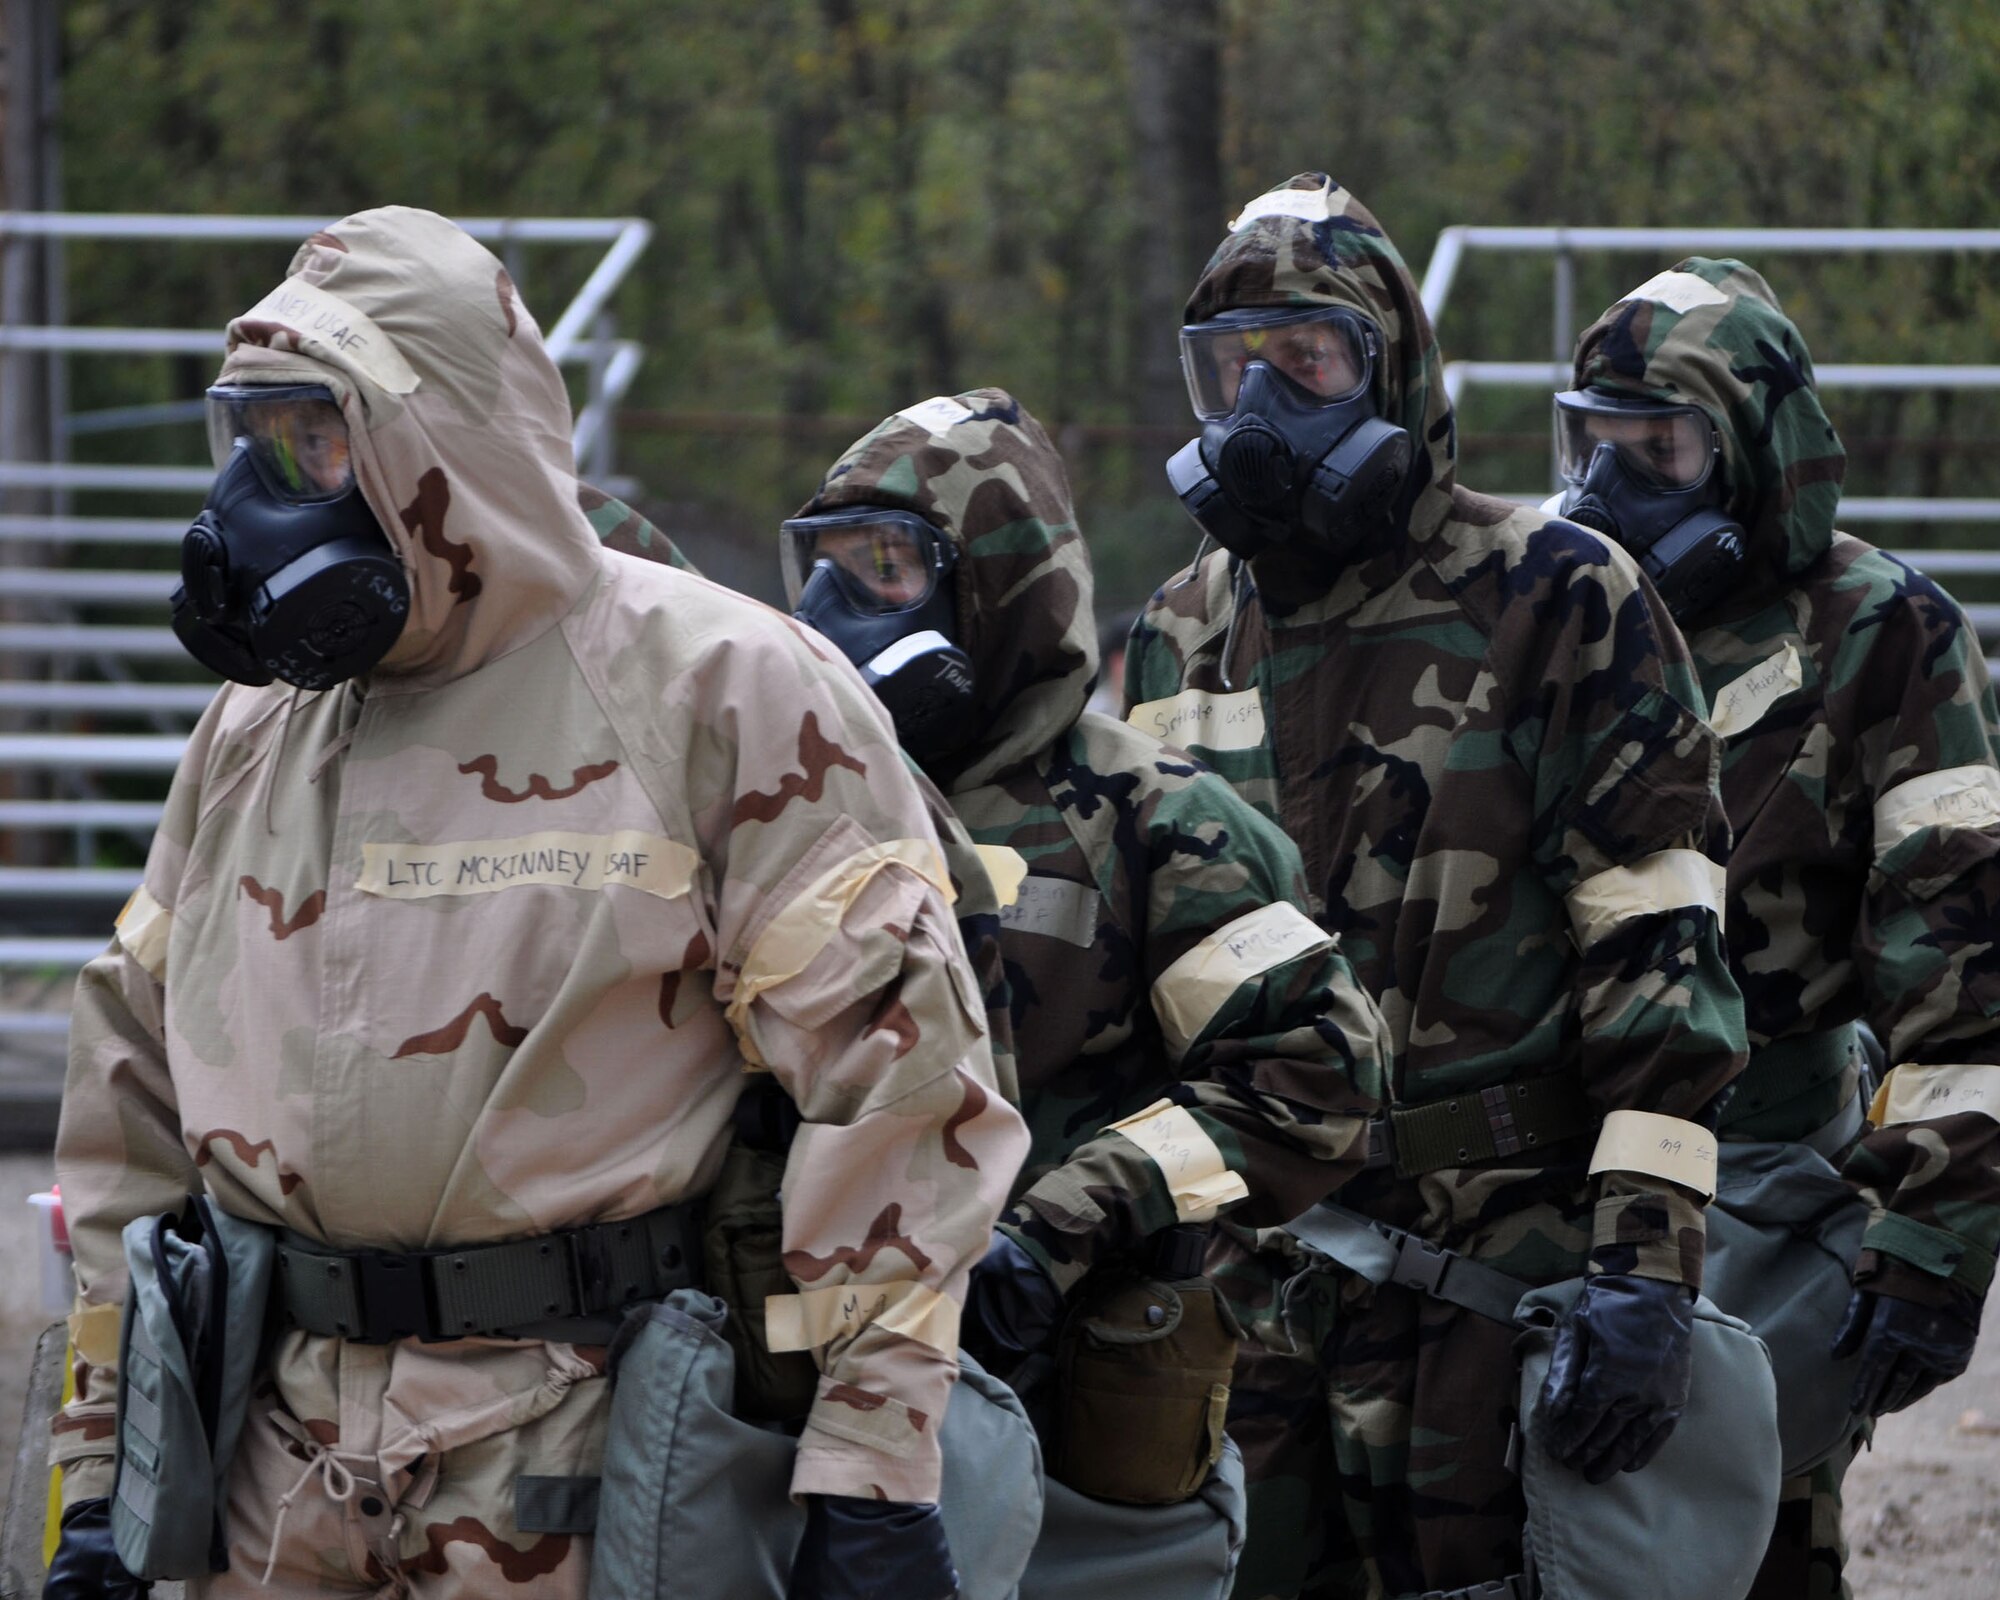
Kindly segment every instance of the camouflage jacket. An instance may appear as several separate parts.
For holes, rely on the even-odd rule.
[[[1097,667],[1090,571],[1059,456],[1036,421],[1006,393],[981,390],[926,402],[889,418],[840,458],[808,510],[883,504],[921,513],[954,544],[958,639],[974,665],[976,735],[930,767],[986,856],[1005,903],[1000,919],[1023,1101],[1034,1142],[1011,1219],[1063,1285],[1164,1227],[1233,1211],[1252,1221],[1280,1223],[1323,1196],[1357,1167],[1364,1119],[1380,1102],[1384,1039],[1379,1016],[1330,938],[1306,916],[1297,850],[1214,774],[1164,742],[1083,710]]]
[[[1453,419],[1436,346],[1409,272],[1368,212],[1322,174],[1307,174],[1249,208],[1211,261],[1187,308],[1190,323],[1232,307],[1327,303],[1357,310],[1383,333],[1377,404],[1418,443],[1398,534],[1387,534],[1312,590],[1297,570],[1213,554],[1166,583],[1136,626],[1125,673],[1134,724],[1178,736],[1299,841],[1316,911],[1379,1002],[1393,1038],[1392,1099],[1397,1108],[1458,1105],[1474,1092],[1561,1078],[1582,1125],[1547,1159],[1508,1145],[1505,1096],[1485,1095],[1497,1157],[1471,1170],[1447,1166],[1402,1186],[1371,1177],[1349,1193],[1443,1243],[1487,1249],[1495,1219],[1545,1196],[1591,1211],[1592,1266],[1698,1284],[1704,1234],[1699,1199],[1675,1180],[1615,1163],[1586,1186],[1587,1136],[1609,1112],[1638,1111],[1696,1120],[1743,1066],[1742,1009],[1724,961],[1718,915],[1724,826],[1715,788],[1716,749],[1684,646],[1625,556],[1585,530],[1472,493],[1455,483]]]
[[[119,1229],[203,1187],[230,1211],[345,1247],[416,1248],[504,1239],[639,1214],[702,1192],[714,1176],[746,1069],[775,1073],[804,1114],[785,1179],[784,1258],[799,1287],[791,1318],[825,1372],[796,1456],[796,1491],[935,1499],[937,1419],[954,1382],[957,1302],[1026,1148],[1020,1117],[995,1093],[978,1000],[950,915],[936,842],[887,720],[850,671],[830,668],[804,632],[760,606],[669,567],[604,551],[578,504],[565,388],[532,320],[493,256],[432,214],[390,208],[352,217],[306,242],[284,286],[231,326],[225,378],[330,383],[349,420],[359,483],[410,574],[411,617],[394,650],[370,677],[315,696],[228,685],[194,731],[136,896],[78,986],[57,1162],[77,1251],[81,1396],[56,1423],[68,1494],[103,1493],[112,1375],[99,1360],[125,1288]],[[520,1345],[390,1344],[378,1452],[386,1467],[497,1434],[579,1378],[569,1346],[551,1346],[543,1388],[517,1392]],[[279,1397],[295,1418],[327,1418],[340,1342],[292,1331],[271,1357]],[[592,1474],[592,1439],[578,1434],[575,1457],[533,1470]]]
[[[1875,1028],[1896,1067],[1872,1111],[1875,1125],[1846,1163],[1875,1208],[1857,1278],[1926,1303],[1984,1296],[2000,1239],[2000,952],[1992,924],[2000,898],[2000,775],[1993,695],[1974,631],[1952,599],[1918,571],[1833,527],[1846,457],[1818,399],[1807,348],[1760,275],[1736,261],[1689,259],[1614,304],[1579,342],[1576,383],[1702,407],[1721,439],[1731,509],[1745,526],[1751,573],[1733,601],[1688,634],[1723,744],[1723,793],[1736,843],[1729,865],[1726,928],[1732,966],[1743,994],[1753,1056],[1723,1116],[1724,1131],[1749,1138],[1799,1139],[1829,1120],[1854,1092],[1854,1070],[1822,1042],[1858,1017]]]

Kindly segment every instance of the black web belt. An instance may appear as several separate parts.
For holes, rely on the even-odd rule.
[[[409,1338],[440,1340],[495,1334],[523,1337],[567,1337],[576,1342],[602,1342],[578,1328],[544,1327],[600,1318],[605,1338],[622,1308],[697,1284],[702,1250],[698,1203],[666,1206],[645,1215],[493,1244],[418,1251],[340,1250],[286,1231],[277,1247],[274,1291],[293,1327],[370,1344]]]
[[[1602,1117],[1589,1103],[1579,1082],[1567,1073],[1468,1091],[1418,1105],[1395,1107],[1370,1121],[1366,1169],[1392,1168],[1397,1177],[1410,1178],[1437,1171],[1526,1155],[1597,1130]]]

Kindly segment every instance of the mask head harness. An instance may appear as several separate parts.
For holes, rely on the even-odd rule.
[[[1618,543],[1639,562],[1672,616],[1682,624],[1699,617],[1721,599],[1737,576],[1747,554],[1744,530],[1727,512],[1728,494],[1719,437],[1708,415],[1698,407],[1582,389],[1555,395],[1557,466],[1567,488],[1560,498],[1559,514]]]
[[[210,447],[218,473],[203,509],[182,540],[181,583],[171,595],[172,625],[183,646],[205,667],[237,682],[259,686],[278,679],[303,689],[323,689],[366,672],[384,656],[402,632],[410,607],[404,567],[355,482],[347,425],[333,392],[324,385],[217,385],[207,395]]]
[[[856,507],[785,521],[780,529],[781,561],[788,603],[797,619],[816,629],[852,661],[892,717],[901,745],[920,761],[947,754],[971,738],[974,677],[969,658],[956,641],[957,616],[950,576],[958,559],[955,548],[927,519],[907,511],[874,507]]]
[[[1359,315],[1339,307],[1236,310],[1181,329],[1182,363],[1202,433],[1169,460],[1166,471],[1175,493],[1209,538],[1245,560],[1274,545],[1294,540],[1340,557],[1390,524],[1414,454],[1410,434],[1379,416],[1373,393],[1382,344],[1379,331]]]

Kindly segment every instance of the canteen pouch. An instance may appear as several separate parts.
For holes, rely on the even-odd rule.
[[[765,1339],[765,1303],[768,1296],[793,1294],[797,1287],[783,1268],[780,1192],[786,1163],[785,1153],[755,1149],[737,1138],[730,1143],[714,1187],[705,1198],[705,1283],[729,1310],[721,1332],[735,1354],[734,1413],[747,1421],[796,1421],[807,1415],[816,1391],[818,1372],[810,1352],[771,1353]]]
[[[1020,1585],[1020,1600],[1222,1600],[1230,1591],[1246,1537],[1247,1519],[1242,1458],[1234,1441],[1225,1441],[1224,1452],[1193,1497],[1171,1505],[1139,1506],[1114,1504],[1087,1496],[1052,1480],[1048,1482],[1040,1535]]]
[[[231,1217],[205,1196],[194,1196],[182,1212],[134,1219],[122,1233],[130,1284],[121,1327],[111,1524],[118,1558],[132,1574],[150,1580],[194,1578],[229,1567],[222,1513],[227,1475],[241,1431],[265,1329],[277,1230]]]
[[[1845,1449],[1866,1423],[1847,1406],[1862,1356],[1834,1357],[1830,1349],[1851,1295],[1851,1277],[1869,1215],[1867,1204],[1822,1156],[1802,1143],[1724,1142],[1719,1146],[1718,1191],[1708,1211],[1704,1291],[1721,1309],[1747,1322],[1772,1354],[1785,1477],[1800,1476]]]
[[[1055,1416],[1049,1475],[1058,1482],[1096,1499],[1149,1507],[1184,1501],[1195,1495],[1224,1451],[1224,1422],[1239,1336],[1233,1318],[1208,1281],[1199,1277],[1168,1280],[1114,1268],[1094,1274],[1080,1286],[1057,1347]]]
[[[1595,1486],[1554,1460],[1543,1446],[1538,1411],[1559,1321],[1582,1293],[1582,1278],[1530,1290],[1515,1313],[1526,1329],[1515,1342],[1521,1361],[1519,1396],[1520,1472],[1527,1507],[1526,1548],[1544,1600],[1710,1600],[1747,1593],[1762,1561],[1775,1520],[1781,1468],[1775,1383],[1765,1347],[1746,1325],[1702,1297],[1695,1306],[1692,1380],[1687,1408],[1664,1446],[1647,1466]]]

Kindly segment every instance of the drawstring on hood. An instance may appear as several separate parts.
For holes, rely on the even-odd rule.
[[[984,388],[915,404],[886,419],[842,454],[798,515],[809,516],[860,505],[914,511],[956,547],[957,642],[973,664],[975,738],[926,768],[949,793],[977,787],[1038,754],[1073,724],[1084,708],[1098,665],[1090,570],[1060,455],[1027,409],[1002,389]]]
[[[1845,466],[1845,452],[1818,396],[1806,344],[1761,275],[1738,260],[1689,257],[1622,298],[1582,333],[1576,352],[1573,386],[1701,408],[1720,434],[1729,491],[1728,508],[1746,530],[1750,558],[1767,581],[1797,577],[1830,548]]]

